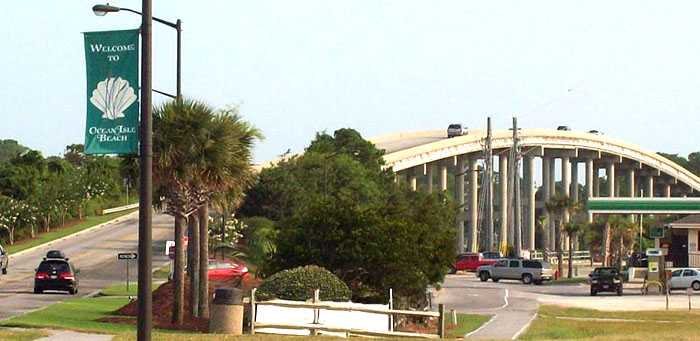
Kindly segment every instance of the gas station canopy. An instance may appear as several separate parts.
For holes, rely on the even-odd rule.
[[[700,214],[700,198],[631,198],[589,197],[587,207],[589,213],[606,214]]]

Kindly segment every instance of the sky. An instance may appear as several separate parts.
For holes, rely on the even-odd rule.
[[[494,129],[508,129],[514,115],[522,128],[553,128],[566,124],[573,130],[601,130],[604,134],[654,150],[684,155],[700,150],[696,134],[700,131],[700,26],[698,1],[347,1],[197,1],[153,0],[153,15],[169,21],[183,20],[182,46],[183,94],[220,108],[239,106],[240,113],[266,136],[254,149],[255,163],[272,159],[288,150],[302,152],[317,132],[353,127],[366,137],[404,131],[444,129],[451,123],[462,123],[471,128],[485,128],[487,115],[492,117]],[[58,2],[26,0],[7,2],[0,13],[0,139],[13,139],[46,155],[60,155],[68,144],[83,143],[86,109],[85,59],[82,32],[138,28],[141,17],[124,11],[97,18],[90,9],[97,2],[76,0]],[[154,22],[154,89],[175,93],[175,30]],[[139,10],[142,1],[120,0],[109,4]],[[154,94],[155,106],[168,99]]]

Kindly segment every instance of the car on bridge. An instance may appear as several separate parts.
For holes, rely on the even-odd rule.
[[[453,274],[459,271],[476,271],[477,268],[483,265],[490,265],[495,263],[499,260],[486,258],[482,254],[478,253],[465,253],[457,256],[453,265],[449,269],[448,273]]]
[[[463,126],[462,124],[450,124],[447,129],[447,137],[450,138],[458,136],[467,135],[468,133],[468,128]]]
[[[552,279],[553,275],[553,271],[550,264],[544,261],[538,260],[529,260],[517,258],[501,259],[493,265],[479,266],[475,272],[482,282],[486,282],[490,277],[494,283],[502,279],[520,280],[525,284],[529,284],[533,283],[539,286],[544,281],[548,281]]]
[[[7,274],[7,269],[9,262],[9,257],[7,253],[2,246],[1,244],[0,247],[0,268],[2,272],[2,274]]]

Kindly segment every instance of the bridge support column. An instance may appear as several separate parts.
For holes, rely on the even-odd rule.
[[[500,199],[500,218],[499,249],[505,256],[507,251],[507,241],[508,235],[507,231],[508,223],[508,156],[504,154],[499,155],[499,177]]]
[[[432,163],[429,163],[425,164],[425,174],[426,178],[427,190],[428,193],[432,193],[433,189],[433,180]]]
[[[465,167],[465,160],[460,156],[457,160],[457,169],[455,173],[455,201],[458,208],[458,212],[456,216],[457,234],[457,241],[456,250],[458,254],[464,251],[465,223],[465,185],[464,181],[465,177],[464,171]]]
[[[554,158],[552,158],[548,168],[550,168],[548,182],[549,180],[549,186],[550,190],[548,200],[556,194],[555,167],[556,162]],[[550,239],[550,250],[554,251],[556,246],[556,226],[553,217],[550,217],[549,223]]]
[[[469,158],[469,206],[470,219],[469,234],[470,238],[469,243],[469,252],[478,252],[478,240],[477,236],[478,230],[477,231],[478,223],[478,173],[476,172],[477,164],[477,158]]]
[[[417,190],[417,172],[415,168],[414,169],[410,169],[408,172],[409,183],[412,190]]]
[[[552,190],[550,186],[551,169],[552,159],[551,157],[543,156],[542,159],[542,182],[543,186],[542,207],[545,207],[545,203],[548,201],[551,196]],[[549,231],[551,216],[545,208],[544,213],[546,223],[544,224],[547,226],[542,226],[543,229],[548,229]],[[548,239],[542,241],[542,244],[548,246],[550,251],[553,243],[551,242],[553,235],[549,233]]]
[[[646,177],[645,194],[644,192],[645,196],[650,198],[654,197],[654,177],[651,175],[650,175]]]
[[[593,170],[593,197],[600,197],[600,179],[599,168],[594,163]]]
[[[530,155],[523,156],[523,170],[525,179],[524,183],[525,193],[527,197],[527,207],[525,217],[525,230],[523,234],[524,238],[524,249],[535,250],[535,212],[536,207],[535,202],[535,192],[536,194],[534,179],[535,175],[534,168],[535,170],[534,157]]]
[[[571,191],[570,189],[571,197],[575,203],[579,202],[579,193],[578,170],[578,160],[572,160],[571,163]],[[578,238],[574,238],[573,244],[574,250],[578,250],[579,248],[578,242]]]
[[[440,187],[442,191],[448,190],[447,189],[447,179],[448,161],[443,159],[440,163]]]
[[[615,174],[615,164],[611,162],[606,164],[606,171],[608,195],[610,197],[615,197],[616,182],[615,179],[616,179]]]
[[[570,157],[564,156],[561,160],[561,165],[563,194],[567,197],[571,197],[571,192],[570,190],[572,181],[571,180],[571,164]],[[559,231],[558,237],[559,237],[561,242],[563,242],[562,249],[567,251],[569,243],[568,240],[569,238],[564,231]],[[568,223],[570,220],[569,212],[564,212],[562,217],[564,223]]]
[[[586,196],[589,198],[594,196],[594,177],[597,178],[597,174],[594,173],[593,160],[589,158],[585,160],[586,169],[585,173],[586,179],[585,183],[586,187]],[[587,213],[587,221],[591,224],[593,221],[593,213]]]
[[[627,170],[626,174],[627,190],[627,196],[633,199],[636,195],[635,176],[635,170],[631,168]],[[635,221],[635,215],[633,214],[628,214],[628,219],[633,222]]]
[[[663,185],[663,196],[666,197],[671,197],[671,184],[667,183]]]

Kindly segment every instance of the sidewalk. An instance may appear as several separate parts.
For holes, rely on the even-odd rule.
[[[59,330],[47,329],[43,330],[53,335],[42,338],[36,340],[39,341],[64,341],[68,340],[73,341],[111,341],[114,337],[113,335],[101,334],[83,333],[71,331]]]

